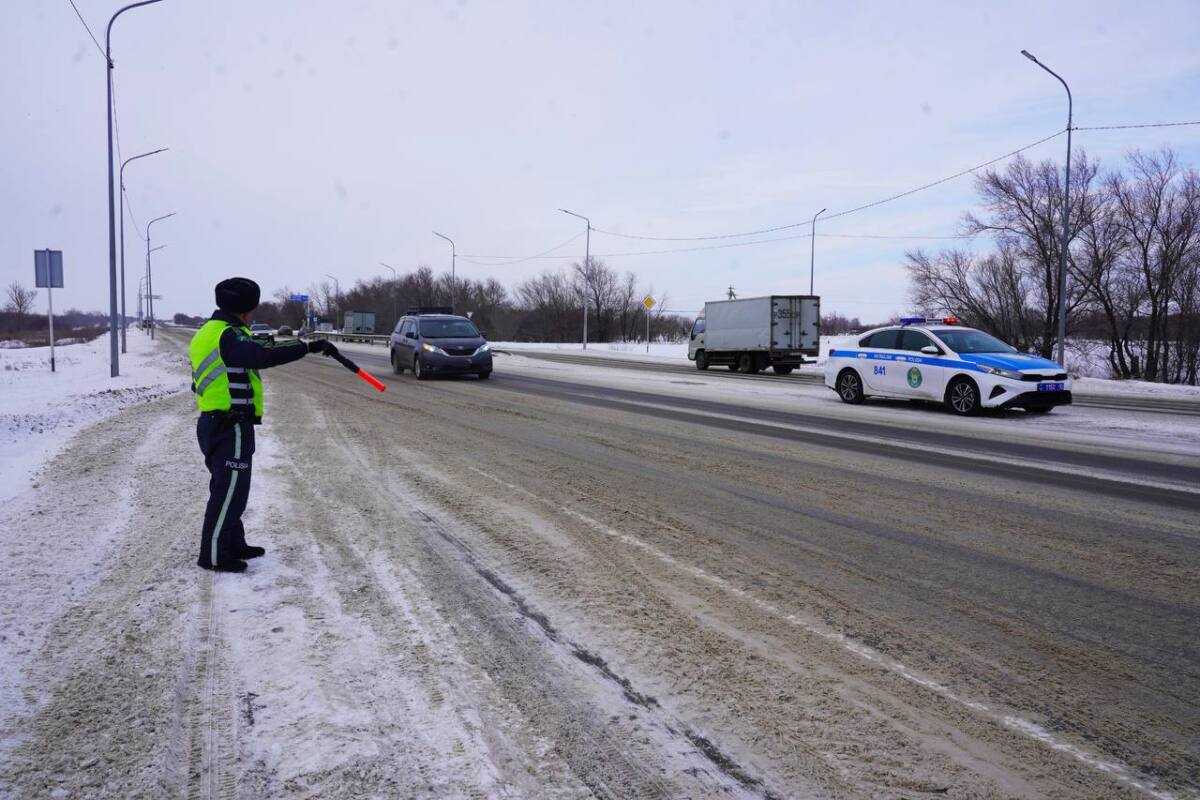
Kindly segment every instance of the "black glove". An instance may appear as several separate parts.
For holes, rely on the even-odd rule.
[[[337,349],[330,341],[322,339],[318,339],[308,343],[308,353],[321,353],[327,356],[331,356],[339,352]]]

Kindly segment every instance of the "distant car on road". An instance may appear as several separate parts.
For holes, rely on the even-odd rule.
[[[857,404],[872,396],[941,402],[956,415],[974,415],[986,408],[1021,408],[1038,414],[1072,402],[1071,381],[1064,367],[1053,361],[1019,351],[983,331],[960,326],[956,318],[929,319],[912,317],[902,319],[900,325],[879,328],[862,334],[854,347],[832,349],[825,365],[825,385],[835,390],[845,403]]]
[[[449,308],[432,309],[414,309],[400,319],[390,337],[389,346],[391,364],[396,375],[410,369],[418,380],[424,380],[436,374],[475,374],[481,379],[488,379],[494,367],[490,347],[483,335],[469,318],[452,314]]]
[[[267,343],[273,343],[275,339],[275,331],[269,324],[256,322],[250,325],[251,337],[256,340]]]

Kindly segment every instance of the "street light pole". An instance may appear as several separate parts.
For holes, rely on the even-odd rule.
[[[814,294],[815,255],[815,240],[816,222],[818,217],[828,209],[824,208],[815,214],[812,221],[811,238],[810,267],[810,295]]]
[[[340,283],[338,279],[331,274],[326,273],[325,276],[333,280],[335,284],[335,296],[334,301],[336,307],[334,325],[335,323],[335,330],[338,321],[338,317],[341,313],[340,296]]]
[[[1068,102],[1067,141],[1064,185],[1063,190],[1062,228],[1058,282],[1059,286],[1057,311],[1058,317],[1058,327],[1057,334],[1058,344],[1057,353],[1059,363],[1065,367],[1066,309],[1066,268],[1069,240],[1069,209],[1073,105],[1072,95],[1069,87],[1065,80],[1026,50],[1021,50],[1021,54],[1057,79],[1067,92]]]
[[[146,261],[147,283],[147,305],[149,314],[150,330],[150,334],[152,341],[155,337],[154,324],[155,320],[153,302],[152,273],[150,255],[152,251],[151,246],[151,227],[154,223],[174,216],[176,212],[170,213],[153,219],[148,222],[146,228],[146,244],[147,248]]]
[[[121,354],[127,353],[127,325],[125,279],[124,216],[124,202],[125,186],[123,178],[123,173],[126,166],[132,161],[163,152],[169,148],[162,148],[133,156],[124,160],[119,171],[119,208],[120,230],[120,280]]]
[[[399,321],[398,306],[398,297],[396,291],[396,286],[394,285],[393,288],[393,299],[394,325]],[[396,270],[386,263],[381,261],[380,265],[392,271],[394,284],[398,283],[398,276]]]
[[[436,231],[432,231],[434,235],[450,243],[452,256],[452,269],[451,292],[451,305],[453,308],[456,297],[456,281],[455,276],[456,254],[456,249],[454,241],[449,237]]]
[[[107,26],[105,51],[107,95],[107,151],[108,203],[110,326],[110,377],[119,377],[119,362],[117,320],[118,311],[117,296],[117,270],[114,192],[113,133],[113,108],[112,71],[114,67],[111,55],[111,36],[113,24],[121,14],[134,8],[159,2],[162,0],[142,0],[123,7],[113,14]]]
[[[560,207],[560,211],[567,214],[584,220],[586,224],[585,251],[584,273],[586,282],[586,277],[590,268],[590,229],[591,231],[590,219],[582,215]],[[583,338],[582,349],[586,350],[588,339],[588,301],[585,288],[585,293],[583,299]]]

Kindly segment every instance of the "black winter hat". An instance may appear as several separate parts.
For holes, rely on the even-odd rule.
[[[219,282],[215,288],[215,300],[218,308],[229,313],[236,314],[247,313],[258,307],[260,299],[260,288],[257,283],[247,278],[239,277],[234,277]]]

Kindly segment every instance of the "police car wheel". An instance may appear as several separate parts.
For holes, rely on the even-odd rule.
[[[857,372],[851,369],[847,369],[838,375],[837,384],[837,391],[843,402],[850,404],[861,404],[865,399],[861,380]]]
[[[950,410],[958,415],[967,416],[978,414],[981,408],[979,391],[974,381],[964,377],[960,377],[953,380],[947,389],[946,402]]]

